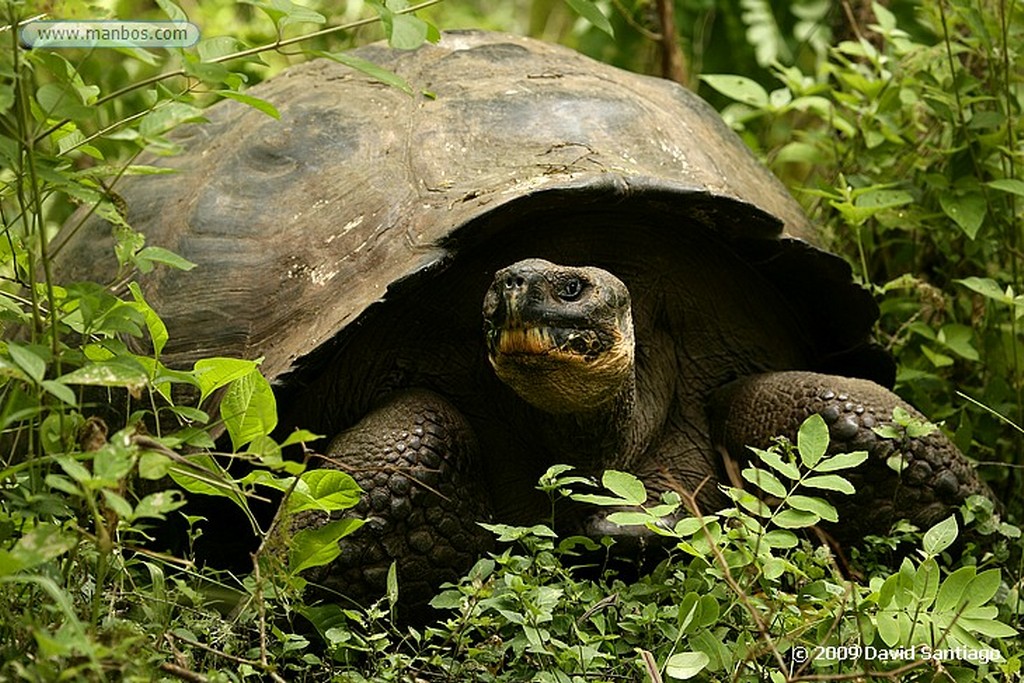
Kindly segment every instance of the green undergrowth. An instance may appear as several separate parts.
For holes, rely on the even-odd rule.
[[[653,500],[633,475],[609,471],[599,484],[554,466],[540,482],[556,515],[565,502],[614,507],[611,520],[651,536],[645,567],[624,567],[612,543],[556,536],[553,523],[529,527],[491,526],[502,547],[434,597],[435,621],[411,626],[396,620],[404,588],[393,575],[381,600],[369,609],[307,602],[303,571],[332,562],[357,519],[289,534],[295,514],[349,510],[360,494],[348,474],[309,468],[324,440],[302,429],[280,434],[275,397],[256,360],[211,357],[177,369],[163,363],[170,334],[135,277],[159,268],[191,269],[192,263],[152,244],[129,223],[116,183],[124,176],[167,172],[140,160],[139,153],[175,154],[174,128],[201,120],[207,104],[228,97],[277,118],[274,106],[247,94],[245,89],[288,63],[317,56],[341,60],[405,91],[411,86],[344,53],[364,24],[404,48],[435,37],[437,31],[400,0],[346,4],[254,0],[244,5],[214,2],[187,7],[205,39],[188,50],[118,50],[116,60],[92,51],[24,50],[12,26],[43,11],[55,18],[102,18],[111,11],[74,1],[55,8],[3,1],[0,36],[0,403],[0,681],[483,680],[523,681],[816,680],[827,678],[1002,681],[1020,676],[1020,535],[979,498],[930,530],[902,525],[841,557],[810,530],[818,524],[843,524],[842,506],[828,503],[850,489],[842,474],[863,455],[823,456],[828,434],[819,420],[806,423],[797,442],[755,452],[743,476],[748,490],[728,489],[734,506],[701,517],[678,495]],[[902,390],[953,429],[958,446],[981,460],[1007,463],[1020,442],[1004,421],[1020,413],[1018,224],[1015,125],[1019,80],[994,57],[1016,34],[1015,14],[997,31],[1000,14],[955,1],[910,39],[879,9],[879,41],[827,47],[813,40],[822,73],[802,74],[777,66],[789,94],[741,97],[747,107],[725,112],[788,178],[839,167],[847,174],[814,187],[814,211],[857,256],[859,274],[883,299],[883,337],[901,359]],[[100,282],[69,282],[62,277],[53,236],[94,214],[113,225],[117,267]],[[241,530],[255,541],[231,570],[210,567],[198,550],[222,521],[195,509],[205,499],[239,510]],[[628,5],[571,1],[567,12],[589,44],[621,24]],[[182,18],[182,7],[160,0],[155,3],[119,3],[125,19]],[[765,3],[744,1],[743,22],[768,22]],[[786,51],[737,46],[748,59],[785,58]],[[994,466],[986,475],[1006,489],[1015,481],[1012,471]],[[920,131],[931,131],[939,145],[910,144]],[[954,385],[978,402],[953,405]],[[732,97],[737,82],[707,80]],[[946,50],[948,67],[925,57]],[[907,433],[922,426],[894,417]],[[945,659],[922,653],[958,650]],[[810,17],[808,2],[790,6]],[[901,280],[891,270],[910,264]],[[915,104],[906,115],[894,102]]]

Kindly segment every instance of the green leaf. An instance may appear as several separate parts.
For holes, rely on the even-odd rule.
[[[29,348],[9,341],[7,344],[9,354],[14,362],[19,367],[33,380],[37,383],[41,382],[46,372],[46,361]]]
[[[814,488],[829,490],[849,494],[855,493],[855,488],[845,479],[838,475],[825,475],[806,478],[802,481],[802,485]]]
[[[805,528],[816,524],[821,520],[816,514],[804,511],[791,509],[787,509],[780,512],[771,519],[778,526],[787,529]]]
[[[601,11],[593,1],[589,0],[565,0],[571,9],[584,18],[594,26],[605,33],[614,39],[614,30],[609,20]]]
[[[120,495],[110,489],[104,489],[100,490],[109,509],[120,519],[131,519],[133,516],[133,509],[130,503]]]
[[[1010,626],[994,619],[975,619],[968,617],[961,617],[957,622],[958,626],[973,634],[979,634],[991,638],[1008,638],[1018,636],[1018,631]]]
[[[933,612],[937,614],[950,613],[955,613],[963,600],[968,588],[976,576],[976,569],[972,564],[958,569],[949,575],[941,584],[934,605]]]
[[[210,454],[201,453],[192,455],[184,456],[192,467],[177,462],[172,464],[169,474],[174,482],[182,488],[191,493],[229,498],[252,519],[252,515],[245,497],[228,474]]]
[[[389,45],[395,49],[412,50],[419,48],[426,42],[429,31],[428,23],[411,14],[393,14],[391,18],[391,26],[388,35]]]
[[[165,519],[167,513],[184,506],[187,502],[177,490],[166,490],[153,493],[146,496],[136,505],[132,519],[146,518]]]
[[[231,358],[216,357],[198,360],[194,365],[193,374],[201,391],[200,404],[214,391],[234,381],[251,373],[259,364],[261,359],[256,361]]]
[[[140,286],[135,282],[130,282],[128,286],[138,310],[143,314],[156,356],[160,355],[169,338],[167,328],[160,317],[144,298]]]
[[[266,100],[249,95],[230,90],[217,90],[216,92],[224,97],[238,101],[251,107],[275,119],[280,119],[280,113],[272,103]]]
[[[58,526],[50,524],[40,524],[26,534],[21,536],[10,551],[0,550],[0,575],[7,575],[23,570],[31,568],[58,557],[74,547],[77,542],[77,537],[64,531]]]
[[[151,262],[160,263],[184,271],[188,271],[194,268],[196,264],[166,249],[160,247],[150,246],[142,249],[135,254],[134,259],[140,266],[141,272],[148,272],[153,269]]]
[[[822,460],[815,466],[814,471],[819,473],[836,471],[844,469],[850,469],[858,466],[867,460],[869,456],[868,451],[856,451],[848,453],[842,453]]]
[[[956,223],[971,240],[975,238],[984,221],[987,211],[987,204],[983,195],[979,193],[970,193],[962,195],[957,195],[950,193],[942,193],[939,197],[939,201],[944,213]]]
[[[926,554],[930,556],[937,555],[947,548],[954,542],[958,535],[959,531],[957,521],[955,516],[951,516],[928,529],[923,536],[923,548]]]
[[[357,504],[362,491],[354,479],[348,474],[337,470],[327,469],[315,469],[302,474],[287,503],[287,510],[291,515],[306,510],[316,510],[330,512],[348,509]]]
[[[748,446],[749,449],[756,454],[761,461],[787,478],[793,480],[798,480],[800,476],[799,468],[793,463],[783,461],[781,455],[774,449],[763,450]]]
[[[44,380],[39,384],[43,389],[63,402],[72,406],[78,405],[74,391],[59,381],[53,380]]]
[[[328,564],[342,554],[338,541],[361,527],[365,521],[357,519],[343,519],[330,522],[317,529],[305,529],[293,534],[289,548],[289,573],[295,575],[307,569]]]
[[[760,108],[767,108],[769,104],[769,96],[765,89],[755,81],[744,76],[719,74],[706,74],[699,77],[716,91],[732,99]]]
[[[246,375],[237,379],[229,385],[220,406],[220,412],[236,452],[258,437],[268,436],[276,426],[277,422],[276,400],[269,383],[258,370],[254,369]]]
[[[827,425],[821,415],[813,414],[806,419],[800,426],[797,437],[797,445],[801,460],[806,467],[813,469],[825,454],[829,444],[829,434]]]
[[[784,498],[788,492],[785,486],[769,471],[750,466],[742,471],[742,477],[747,481],[756,486],[764,492],[779,498]]]
[[[763,536],[763,540],[769,547],[783,549],[792,548],[797,546],[799,542],[798,536],[786,530],[773,530],[768,532]]]
[[[895,647],[901,640],[901,635],[899,623],[898,612],[886,610],[878,613],[876,617],[876,621],[879,637],[881,637],[884,643],[890,647]]]
[[[794,509],[812,513],[824,520],[834,523],[838,521],[838,514],[835,508],[825,500],[819,498],[800,495],[794,495],[787,498],[786,502]]]
[[[1013,297],[995,281],[989,278],[971,277],[954,281],[959,283],[980,294],[992,300],[1009,305],[1013,304]]]
[[[389,567],[389,568],[386,580],[386,592],[388,599],[390,605],[398,605],[399,589],[397,571],[397,563],[393,560]]]
[[[139,366],[121,359],[110,361],[91,363],[64,375],[59,380],[63,384],[115,387],[122,387],[137,392],[146,386],[148,378],[144,370]]]
[[[334,53],[318,51],[313,54],[334,61],[361,72],[383,83],[399,89],[409,95],[413,95],[413,89],[403,78],[393,72],[367,60],[353,56],[347,53],[339,52]]]
[[[173,461],[165,454],[153,451],[144,451],[139,455],[138,468],[139,476],[148,480],[157,480],[168,475]]]
[[[647,493],[644,485],[638,478],[631,474],[613,470],[607,470],[602,477],[602,485],[625,501],[627,505],[641,505],[647,501]]]
[[[987,182],[987,186],[1001,191],[1014,194],[1020,196],[1024,196],[1024,181],[1010,178],[1006,178]]]
[[[292,445],[306,443],[324,438],[322,435],[318,435],[303,429],[297,429],[289,434],[281,444],[282,449]]]
[[[642,526],[652,522],[652,516],[644,512],[629,512],[620,511],[611,513],[607,516],[607,520],[612,523],[621,526],[634,526],[638,525]]]
[[[979,574],[972,580],[965,592],[968,607],[976,607],[985,604],[995,596],[1001,582],[1001,574],[999,569],[990,569]]]
[[[921,563],[917,570],[914,580],[914,592],[920,601],[918,607],[921,609],[926,609],[931,606],[932,602],[936,597],[939,587],[939,579],[940,573],[938,565],[933,556]]]
[[[708,655],[703,652],[681,652],[673,655],[669,658],[665,666],[665,672],[669,677],[677,679],[684,680],[694,677],[704,669],[710,662]]]

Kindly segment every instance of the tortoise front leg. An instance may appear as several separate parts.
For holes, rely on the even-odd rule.
[[[931,526],[972,493],[991,495],[960,451],[939,431],[923,437],[898,440],[880,438],[871,428],[891,424],[893,409],[899,406],[916,419],[925,419],[916,410],[886,389],[870,381],[808,372],[777,372],[742,378],[722,388],[712,396],[709,407],[712,436],[717,446],[725,448],[730,456],[742,462],[750,459],[746,446],[767,447],[773,436],[784,435],[795,443],[799,425],[813,413],[820,414],[828,425],[831,438],[828,454],[861,450],[869,451],[870,458],[856,470],[840,472],[856,487],[856,494],[832,498],[839,512],[840,526],[834,532],[844,540],[858,539],[869,533],[886,533],[894,522],[904,517],[924,529]],[[900,451],[907,462],[901,475],[887,465],[886,460]]]
[[[307,578],[327,591],[365,604],[384,595],[390,563],[397,562],[401,610],[407,616],[423,615],[428,601],[442,582],[457,580],[492,543],[492,536],[476,523],[489,520],[489,504],[477,466],[477,446],[472,430],[459,411],[440,395],[424,390],[409,390],[396,394],[350,429],[337,436],[328,448],[328,466],[350,473],[365,492],[349,515],[367,519],[363,526],[340,542],[342,553],[332,564],[307,572]],[[297,520],[298,526],[318,526],[330,521],[324,513],[313,513]]]

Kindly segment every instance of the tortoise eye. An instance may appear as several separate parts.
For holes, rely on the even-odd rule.
[[[561,282],[557,293],[560,298],[565,301],[575,301],[579,299],[584,289],[584,282],[580,279],[576,277],[571,277]]]

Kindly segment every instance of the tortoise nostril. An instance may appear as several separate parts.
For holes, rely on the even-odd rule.
[[[520,289],[524,287],[526,283],[525,278],[520,275],[510,275],[506,276],[505,286],[507,290]]]

